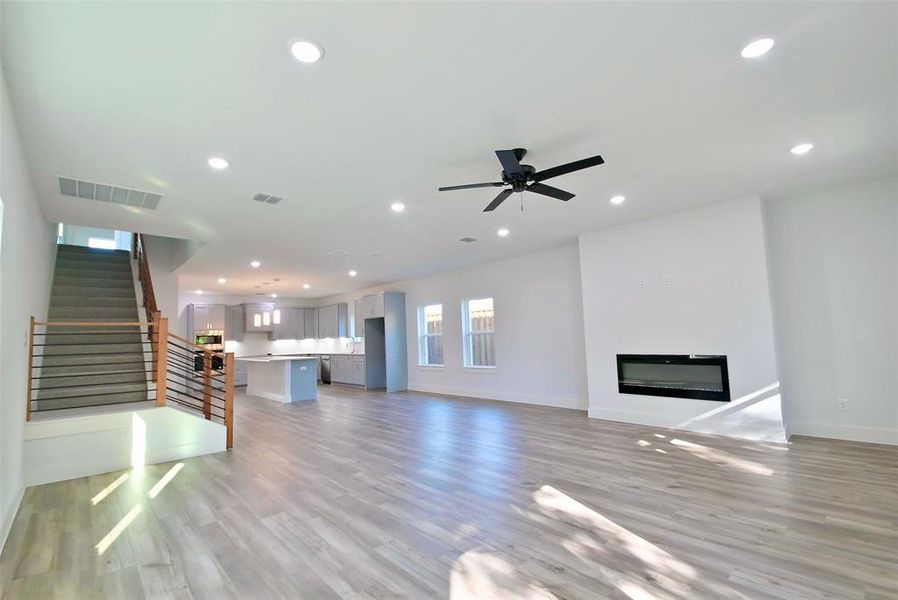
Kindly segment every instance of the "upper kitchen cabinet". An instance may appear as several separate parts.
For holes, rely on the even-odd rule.
[[[244,337],[245,324],[244,305],[225,306],[224,341],[243,341]]]
[[[198,332],[217,331],[221,331],[225,330],[226,308],[224,305],[191,304],[187,306],[188,334],[191,338]]]
[[[333,305],[318,307],[318,339],[348,337],[348,303],[340,303]]]
[[[244,304],[245,318],[245,332],[271,332],[274,326],[273,319],[275,307],[273,304],[268,303],[264,304]]]
[[[364,299],[361,298],[354,301],[353,322],[353,337],[358,338],[364,337],[365,328]]]
[[[384,293],[377,293],[379,294],[368,295],[363,297],[363,309],[364,319],[375,318],[382,318],[385,316]]]
[[[272,314],[272,329],[269,335],[269,340],[277,340],[281,339],[288,340],[303,339],[305,336],[305,330],[304,309],[292,307],[278,307],[273,309]]]
[[[318,308],[303,308],[304,328],[304,334],[303,339],[312,338],[316,338],[318,335]]]

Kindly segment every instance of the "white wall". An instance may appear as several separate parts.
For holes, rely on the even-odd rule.
[[[780,371],[784,396],[784,414],[791,433],[816,436],[898,444],[898,179],[892,178],[812,195],[765,202],[765,215]],[[839,398],[848,399],[847,411],[839,410]]]
[[[179,283],[177,271],[193,254],[203,247],[205,243],[161,236],[143,235],[157,305],[163,316],[169,319],[169,331],[182,335],[187,322],[180,319],[179,292]]]
[[[4,78],[0,83],[0,194],[3,203],[0,261],[0,359],[0,545],[5,540],[23,491],[23,436],[25,420],[25,397],[29,317],[33,315],[41,320],[46,318],[52,274],[56,228],[42,218],[24,159],[19,136],[8,99]]]
[[[350,314],[353,309],[353,300],[365,294],[385,290],[406,292],[409,388],[413,390],[555,406],[585,410],[587,406],[581,298],[577,247],[572,245],[422,278],[400,282],[384,287],[324,298],[318,303],[349,302]],[[493,372],[463,368],[461,336],[461,303],[464,298],[494,297],[496,316],[496,368]],[[418,367],[416,308],[430,303],[443,303],[445,368]]]
[[[117,249],[129,250],[131,246],[130,233],[107,229],[77,225],[64,224],[63,229],[63,243],[70,245],[88,246],[90,238],[97,238],[115,241]]]
[[[760,198],[731,201],[581,235],[579,240],[589,394],[589,415],[593,417],[758,439],[783,440],[777,384],[777,374]],[[714,354],[727,355],[732,401],[727,404],[699,400],[622,394],[617,391],[616,354]]]

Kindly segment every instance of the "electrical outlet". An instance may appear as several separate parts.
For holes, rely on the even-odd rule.
[[[843,412],[848,412],[849,410],[849,402],[847,398],[840,398],[836,400],[840,411]]]

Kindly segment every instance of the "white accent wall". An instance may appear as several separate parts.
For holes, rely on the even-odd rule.
[[[790,199],[767,201],[765,211],[779,361],[784,399],[784,411],[791,433],[816,436],[898,444],[898,179],[892,178]],[[840,406],[839,399],[847,399],[847,406]]]
[[[743,437],[781,441],[784,437],[780,413],[777,371],[760,198],[754,196],[580,235],[579,241],[590,417]],[[701,400],[621,394],[617,388],[616,354],[714,354],[727,355],[732,402],[727,404]]]
[[[349,302],[350,314],[353,309],[353,300],[366,294],[384,290],[405,292],[409,389],[420,391],[537,404],[585,410],[587,405],[581,296],[577,245],[571,245],[449,272],[396,283],[389,286],[323,298],[318,303]],[[496,319],[496,370],[468,369],[463,366],[461,332],[461,305],[463,299],[493,296]],[[444,356],[445,367],[440,368],[418,366],[416,307],[434,303],[443,304]]]
[[[4,542],[23,493],[23,438],[25,422],[25,397],[29,319],[33,315],[42,320],[46,318],[53,268],[56,227],[43,219],[25,162],[19,136],[8,99],[5,79],[0,77],[0,188],[2,203],[2,233],[0,237],[0,342],[0,470],[0,546]]]

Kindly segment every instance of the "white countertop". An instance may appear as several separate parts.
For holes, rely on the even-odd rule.
[[[289,355],[273,355],[271,356],[249,356],[236,358],[235,360],[250,362],[268,363],[282,361],[307,360],[319,360],[313,356]]]

